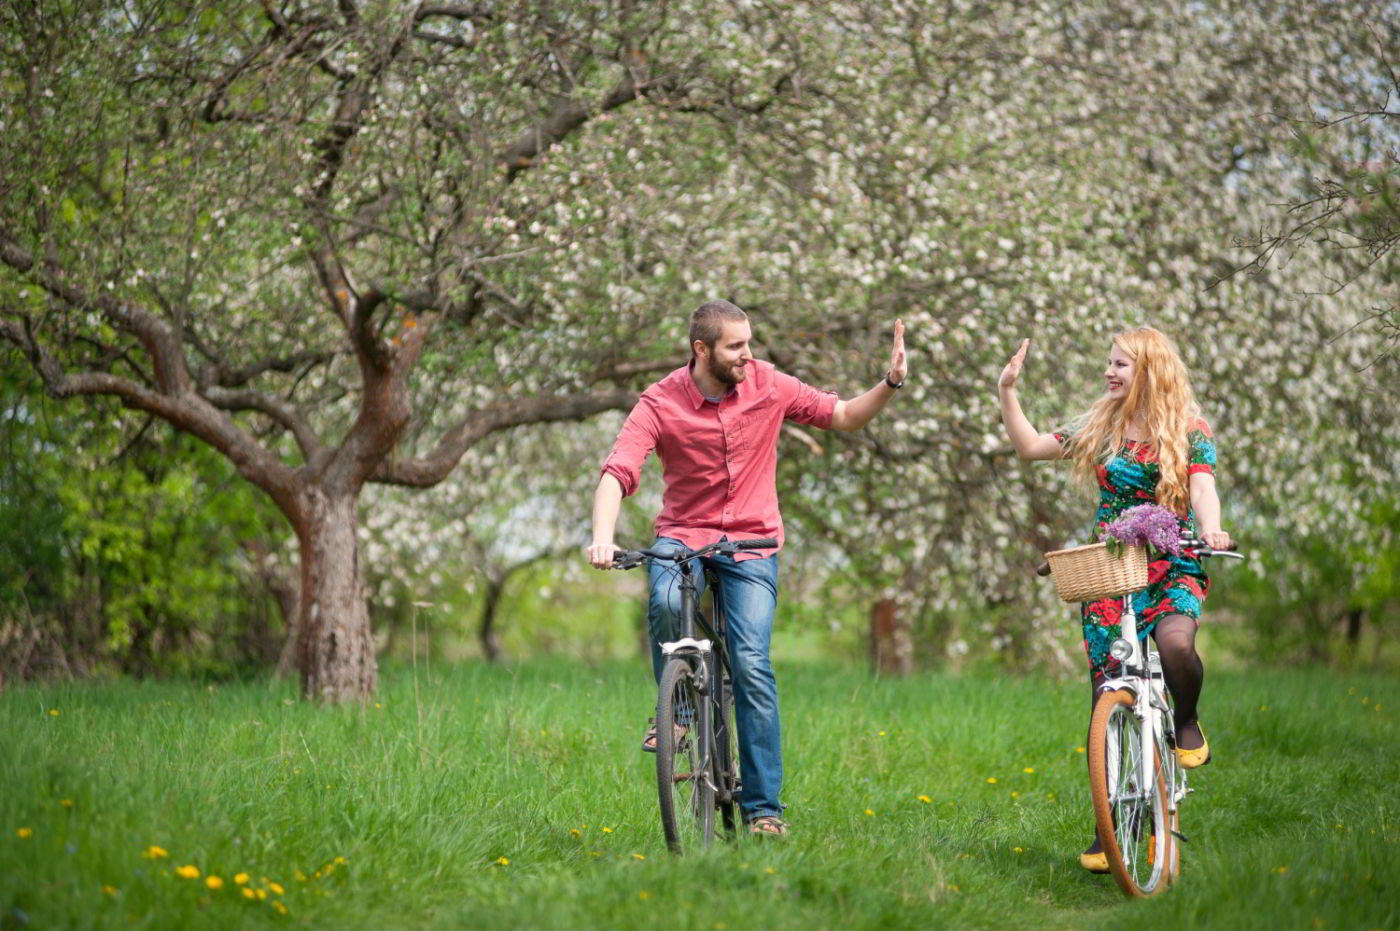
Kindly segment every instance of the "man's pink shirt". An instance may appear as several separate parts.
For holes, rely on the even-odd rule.
[[[625,496],[637,492],[643,463],[655,449],[664,469],[662,509],[655,523],[655,535],[674,538],[694,549],[727,537],[732,540],[774,537],[782,545],[784,537],[776,490],[777,439],[785,419],[826,429],[830,425],[838,396],[820,391],[760,360],[747,363],[747,378],[717,402],[707,401],[694,384],[689,365],[679,368],[648,388],[628,417],[601,471],[618,479]],[[767,556],[771,551],[738,554],[740,559]]]

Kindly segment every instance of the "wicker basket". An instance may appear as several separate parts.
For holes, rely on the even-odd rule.
[[[1066,602],[1077,603],[1124,595],[1145,588],[1148,583],[1147,553],[1145,547],[1140,545],[1121,546],[1118,555],[1109,554],[1105,542],[1051,552],[1046,554],[1059,596]]]

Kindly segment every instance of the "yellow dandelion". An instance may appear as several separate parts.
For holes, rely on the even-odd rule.
[[[251,900],[256,897],[255,890],[245,887],[240,890],[243,897]]]
[[[1046,794],[1046,800],[1055,800],[1056,796],[1055,793],[1051,792]]]
[[[16,829],[16,835],[21,839],[26,839],[31,837],[33,833],[32,829],[28,827],[21,827]]]
[[[590,851],[590,856],[596,858],[601,858],[603,854],[599,851]]]
[[[272,907],[280,914],[284,915],[288,914],[288,909],[281,901],[275,901],[271,903]]]
[[[60,715],[60,710],[56,708],[53,708],[48,710],[48,715],[52,717],[56,717]]]
[[[650,899],[651,895],[648,891],[644,890],[640,890],[638,894],[639,899],[644,901]]]
[[[193,865],[183,865],[175,868],[174,872],[182,878],[191,879],[197,879],[200,875],[199,869]]]
[[[765,868],[764,872],[768,875],[776,875],[777,871],[775,867],[770,866]]]
[[[240,886],[245,885],[249,880],[249,875],[245,872],[240,872],[233,877],[233,881]]]
[[[219,876],[211,875],[206,878],[205,882],[208,888],[216,890],[222,888],[224,882]]]
[[[581,833],[579,829],[570,829],[569,833],[571,837],[577,838],[581,837]]]
[[[1013,851],[1018,854],[1024,853],[1024,848],[1019,846],[1015,846],[1017,847],[1013,847]]]
[[[602,827],[601,829],[604,834],[610,834],[614,833],[612,828],[608,827]]]
[[[1035,771],[1034,767],[1023,767],[1023,773],[1029,774],[1033,774]]]
[[[258,889],[254,891],[258,900],[265,900],[267,897],[267,890],[263,889]]]
[[[863,811],[866,816],[873,816],[877,813],[872,809],[868,808]]]
[[[306,874],[299,869],[295,871],[295,879],[299,882],[306,882],[308,878]]]
[[[59,803],[61,807],[67,809],[71,809],[74,804],[72,799],[62,799]]]
[[[102,885],[102,892],[110,896],[116,896],[119,891],[114,886],[108,885]]]
[[[322,878],[322,871],[318,870],[312,874],[312,879],[318,879]]]
[[[348,865],[348,860],[343,856],[338,856],[334,858],[333,863],[339,865]]]
[[[156,859],[168,857],[168,852],[162,847],[155,845],[151,845],[143,852],[143,857],[149,859]]]
[[[267,884],[269,890],[278,895],[283,895],[285,891],[281,885],[275,882],[270,882]]]
[[[880,730],[878,736],[883,737],[887,736],[887,732],[883,730]]]
[[[503,866],[507,866],[510,864],[510,860],[504,856],[500,856],[494,861],[496,865]]]
[[[1075,752],[1080,754],[1085,753],[1085,747],[1079,746],[1075,748]]]
[[[1014,799],[1019,799],[1020,795],[1019,791],[1012,791],[1010,796]]]
[[[631,855],[632,858],[638,860],[645,860],[646,856],[642,854],[633,852]]]
[[[985,781],[988,784],[997,784],[998,780],[997,777],[987,777]]]
[[[920,795],[916,797],[918,801],[924,804],[931,804],[931,798],[926,795]]]
[[[1287,873],[1288,869],[1288,866],[1284,865],[1275,868],[1273,872],[1281,875]]]
[[[382,707],[380,703],[375,701],[374,706],[376,709],[380,709]]]

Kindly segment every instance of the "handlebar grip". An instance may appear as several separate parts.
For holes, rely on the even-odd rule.
[[[779,542],[774,538],[763,538],[761,539],[755,539],[739,541],[734,541],[734,546],[738,549],[744,550],[777,548]]]

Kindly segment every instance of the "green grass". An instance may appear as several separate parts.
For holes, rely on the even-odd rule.
[[[859,668],[794,663],[780,668],[791,836],[781,841],[742,840],[706,854],[676,859],[665,852],[656,821],[652,760],[637,749],[652,694],[640,664],[580,665],[539,661],[501,670],[471,664],[419,674],[391,669],[375,705],[336,710],[305,706],[282,682],[224,686],[122,682],[17,688],[0,694],[0,927],[231,927],[652,928],[659,924],[701,929],[1004,927],[1067,928],[1393,928],[1400,924],[1400,800],[1400,683],[1392,679],[1309,671],[1229,671],[1211,675],[1203,711],[1217,760],[1193,778],[1182,826],[1188,837],[1181,885],[1155,901],[1129,902],[1109,879],[1080,872],[1075,856],[1091,836],[1082,746],[1088,689],[1075,683],[927,675],[904,681],[875,681]],[[268,898],[245,899],[233,878],[240,872]],[[185,864],[199,868],[200,880],[174,875]],[[144,858],[150,844],[166,849],[168,858]]]

